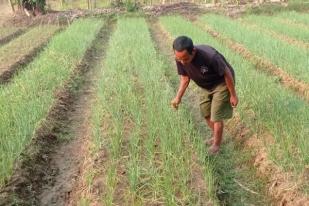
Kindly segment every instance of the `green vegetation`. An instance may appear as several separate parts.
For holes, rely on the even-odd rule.
[[[309,27],[309,14],[307,13],[300,13],[293,11],[289,12],[283,12],[276,15],[276,16],[281,18],[285,20],[288,20],[295,23],[301,23]]]
[[[259,134],[264,132],[265,127],[274,136],[275,144],[265,142],[265,146],[269,149],[269,153],[273,161],[280,166],[286,169],[292,170],[296,172],[302,172],[309,163],[309,158],[307,154],[309,150],[309,144],[306,139],[308,136],[309,109],[307,104],[299,98],[280,86],[277,82],[276,77],[268,76],[255,70],[254,66],[231,50],[224,45],[222,45],[212,37],[191,23],[179,17],[163,17],[159,19],[161,23],[174,38],[178,35],[185,34],[191,36],[196,43],[205,43],[213,46],[223,53],[234,68],[236,72],[236,84],[240,101],[240,104],[237,110],[241,116],[242,120]],[[242,30],[234,30],[234,33],[242,33]],[[221,17],[218,17],[218,24],[220,24]]]
[[[262,57],[271,61],[278,66],[290,74],[298,79],[302,80],[307,83],[309,83],[309,61],[308,63],[309,50],[303,48],[297,48],[272,37],[260,31],[255,31],[251,30],[240,22],[229,19],[229,18],[217,15],[205,15],[200,18],[200,21],[209,25],[215,30],[219,32],[223,35],[228,37],[242,44],[252,52]]]
[[[174,94],[173,89],[164,75],[166,65],[161,60],[154,48],[145,20],[141,18],[120,18],[115,32],[111,39],[105,60],[99,78],[97,100],[92,111],[92,128],[94,152],[103,151],[107,158],[102,165],[103,173],[100,169],[100,175],[104,175],[104,193],[101,198],[101,204],[108,205],[116,204],[120,201],[132,205],[152,205],[156,204],[173,205],[190,205],[205,204],[209,201],[217,206],[215,179],[210,161],[207,156],[206,149],[202,142],[203,136],[194,127],[185,108],[175,111],[170,108],[169,103]],[[193,180],[193,173],[201,174],[201,184],[203,188],[199,192]]]
[[[56,171],[58,166],[53,164],[67,147],[72,145],[83,150],[83,154],[73,159],[74,163],[50,180],[57,183],[47,188],[44,181],[37,188],[56,190],[64,174],[68,178],[76,174],[80,160],[85,167],[77,181],[78,189],[71,197],[73,202],[79,197],[79,205],[266,205],[279,203],[270,199],[297,193],[296,199],[309,191],[306,180],[300,183],[308,170],[309,160],[309,110],[308,103],[301,98],[301,92],[294,94],[279,77],[261,71],[262,66],[246,55],[239,55],[237,51],[224,44],[224,37],[216,39],[214,31],[211,36],[201,25],[205,24],[233,42],[240,44],[254,54],[279,67],[294,78],[309,84],[308,14],[287,11],[273,16],[249,15],[236,20],[213,14],[204,15],[194,23],[180,16],[149,17],[148,25],[140,12],[116,16],[118,23],[95,18],[77,19],[68,27],[55,35],[60,28],[52,25],[39,26],[13,36],[12,42],[6,37],[19,29],[0,28],[0,35],[4,42],[0,49],[0,72],[14,67],[45,46],[35,59],[10,79],[10,83],[0,86],[0,187],[4,186],[14,171],[14,162],[24,158],[23,152],[28,145],[32,150],[34,139],[49,119],[51,108],[59,101],[58,90],[76,89],[81,81],[83,86],[73,94],[77,98],[68,114],[69,126],[61,121],[56,123],[65,130],[59,140],[68,140],[73,134],[82,132],[79,138],[67,145],[60,141],[61,150],[53,157],[51,171]],[[178,87],[179,82],[170,41],[178,35],[189,35],[196,44],[208,44],[222,53],[235,69],[239,105],[235,110],[236,118],[226,123],[237,137],[226,134],[219,155],[208,156],[204,140],[212,136],[199,112],[198,98],[199,88],[192,82],[178,110],[171,109],[170,103]],[[258,165],[265,148],[268,158],[281,169],[289,174],[288,183],[295,178],[297,184],[287,190],[278,191],[283,187],[274,177],[260,176],[256,169],[266,169]],[[142,2],[129,0],[119,1],[76,1],[66,0],[49,2],[62,3],[61,8],[86,7],[121,6],[133,12],[139,5],[159,3],[151,0]],[[93,42],[97,45],[87,54],[86,59],[93,62],[84,66],[90,71],[81,80],[78,71],[86,51]],[[257,151],[253,145],[257,139],[257,149],[263,149],[261,156],[256,157]],[[71,159],[67,158],[60,164],[65,166]],[[109,43],[104,43],[111,33]],[[72,149],[69,153],[74,155],[76,150]],[[259,148],[262,141],[265,147]],[[275,6],[281,11],[286,9]],[[272,194],[266,194],[273,189]]]
[[[14,160],[18,158],[25,146],[29,144],[35,130],[39,127],[41,122],[43,121],[55,99],[54,95],[57,89],[61,88],[66,80],[72,75],[73,69],[77,66],[90,44],[94,39],[99,30],[102,26],[102,21],[93,19],[75,21],[67,30],[53,38],[44,51],[36,59],[14,78],[11,84],[4,86],[0,86],[0,115],[1,113],[0,127],[0,185],[4,184],[4,180],[8,178],[11,174]]]
[[[15,63],[24,59],[26,55],[30,54],[32,52],[36,49],[40,47],[49,40],[54,33],[59,30],[59,27],[55,26],[40,26],[32,29],[26,33],[19,37],[13,41],[10,42],[2,47],[0,47],[0,75],[2,71],[2,70],[7,69]]]
[[[306,42],[309,43],[309,27],[307,28],[305,27],[301,28],[291,25],[282,24],[272,16],[251,15],[244,18],[244,20],[248,22],[250,24],[255,24],[263,28],[265,28],[269,30],[272,30],[279,34],[283,34],[293,38],[301,40]]]

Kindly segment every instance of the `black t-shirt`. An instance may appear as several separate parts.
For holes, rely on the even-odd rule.
[[[188,76],[191,79],[199,86],[208,90],[210,90],[219,84],[225,82],[224,75],[225,69],[229,68],[233,76],[235,82],[235,78],[234,71],[232,67],[226,60],[223,55],[213,48],[207,45],[196,45],[195,47],[197,51],[196,54],[191,63],[185,66],[176,60],[176,63],[179,76],[180,75]]]

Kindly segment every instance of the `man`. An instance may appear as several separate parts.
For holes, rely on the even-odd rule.
[[[233,113],[233,107],[236,107],[238,103],[238,98],[236,94],[234,83],[235,81],[234,70],[221,54],[213,48],[207,45],[196,45],[194,46],[192,41],[189,37],[181,36],[174,40],[173,44],[173,48],[175,56],[178,73],[180,76],[180,85],[176,96],[171,103],[173,107],[177,109],[186,90],[189,84],[191,79],[201,88],[200,101],[200,109],[202,114],[213,133],[213,137],[205,142],[210,145],[209,154],[217,154],[221,146],[224,124],[223,120],[231,118]]]

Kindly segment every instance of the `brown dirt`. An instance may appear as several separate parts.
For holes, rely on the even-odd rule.
[[[100,150],[93,153],[88,153],[82,174],[75,192],[74,198],[73,198],[69,205],[76,205],[83,200],[86,200],[91,205],[102,205],[104,201],[101,197],[106,197],[107,193],[109,192],[107,188],[112,186],[106,185],[108,176],[107,171],[111,164],[116,164],[116,174],[117,178],[113,190],[114,190],[112,202],[116,205],[134,205],[135,200],[133,195],[131,196],[129,188],[129,182],[127,176],[127,170],[128,172],[127,164],[129,157],[129,139],[135,126],[135,123],[127,114],[124,119],[123,136],[121,142],[121,146],[119,158],[117,162],[112,163],[109,157],[109,152],[105,145],[103,145],[98,149]],[[109,113],[105,113],[102,120],[101,131],[102,138],[110,138],[110,128],[112,128],[111,118]],[[143,90],[137,82],[137,78],[132,78],[137,88],[135,91],[139,94]],[[93,144],[90,140],[88,143],[88,151],[92,151]],[[91,184],[89,184],[89,176],[91,176]]]
[[[128,171],[127,164],[129,160],[129,147],[130,137],[132,133],[135,126],[135,121],[128,117],[126,117],[124,124],[123,137],[121,145],[121,152],[120,157],[118,161],[116,172],[117,176],[117,183],[114,190],[113,199],[113,204],[118,205],[126,204],[129,205],[134,205],[134,199],[130,198],[129,193],[130,195],[130,186],[127,174]]]
[[[307,102],[309,102],[309,84],[301,81],[294,78],[289,74],[269,61],[260,57],[256,55],[251,52],[241,44],[237,43],[230,39],[213,30],[213,29],[206,25],[202,25],[196,22],[195,23],[196,25],[205,30],[211,35],[245,58],[249,60],[250,62],[254,64],[257,69],[264,71],[274,76],[276,76],[280,78],[280,83],[285,87],[294,91],[296,94]]]
[[[78,177],[75,181],[74,186],[71,188],[70,197],[65,203],[65,205],[78,205],[79,201],[83,199],[91,201],[91,205],[101,205],[101,196],[107,191],[103,190],[106,188],[105,181],[106,183],[105,176],[106,172],[109,165],[109,156],[107,148],[106,149],[103,145],[100,149],[100,151],[93,155],[93,148],[98,147],[93,145],[93,143],[91,140],[91,133],[90,112],[90,108],[94,105],[95,99],[94,94],[95,96],[97,78],[96,77],[97,70],[100,69],[102,59],[105,55],[105,50],[107,46],[108,40],[110,36],[114,29],[114,22],[109,22],[109,26],[105,28],[104,33],[100,35],[100,40],[96,42],[99,48],[95,53],[96,63],[93,63],[93,65],[97,65],[98,68],[92,72],[91,78],[87,78],[91,86],[88,90],[89,94],[86,96],[91,97],[91,101],[88,100],[84,107],[87,108],[87,115],[85,115],[84,119],[86,123],[84,123],[83,142],[83,158],[79,167]],[[107,113],[104,119],[104,123],[101,128],[102,134],[106,134],[110,127],[110,118]],[[91,175],[91,184],[90,186],[89,179]]]
[[[81,168],[81,172],[80,177],[73,192],[72,197],[70,201],[67,205],[78,205],[82,200],[86,200],[91,205],[103,205],[104,199],[103,201],[102,197],[106,197],[107,191],[110,186],[106,185],[108,176],[107,172],[112,163],[109,157],[110,155],[107,148],[103,145],[99,150],[91,154],[90,151],[92,151],[93,144],[88,138],[87,147],[87,152],[85,155],[87,159]],[[125,123],[124,128],[124,137],[123,141],[121,145],[121,153],[119,161],[117,161],[116,166],[116,173],[117,179],[115,185],[113,197],[113,204],[118,205],[134,205],[134,198],[130,199],[129,192],[129,184],[127,176],[127,167],[126,167],[129,156],[128,155],[128,151],[129,137],[134,127],[134,122],[128,119]],[[108,138],[109,133],[111,125],[110,118],[109,114],[105,114],[102,120],[102,126],[101,131],[102,136]],[[89,183],[89,178],[91,175],[91,183]]]
[[[0,192],[0,205],[63,205],[70,200],[72,189],[79,174],[83,159],[85,148],[84,142],[87,137],[87,115],[89,115],[89,103],[91,100],[91,85],[94,75],[91,69],[98,61],[97,57],[101,55],[102,50],[96,48],[98,42],[103,43],[107,37],[108,29],[103,28],[99,34],[97,39],[93,42],[92,47],[88,49],[80,65],[76,67],[74,74],[61,90],[56,95],[57,99],[54,105],[51,109],[46,119],[35,133],[33,140],[29,145],[22,155],[21,161],[16,164],[14,173],[8,182]]]
[[[107,178],[107,170],[109,166],[109,156],[108,149],[103,145],[98,152],[92,153],[94,147],[97,147],[93,143],[90,138],[87,138],[85,142],[84,141],[85,147],[85,159],[82,164],[80,168],[80,174],[75,186],[72,191],[70,200],[68,201],[67,205],[78,205],[80,201],[85,200],[90,203],[90,205],[98,206],[101,205],[101,198],[106,192],[107,185],[105,184],[107,181],[106,176]],[[102,124],[101,132],[104,137],[108,132],[111,125],[110,122],[110,118],[107,114],[103,119],[104,124]],[[89,182],[89,178],[91,179]]]
[[[5,84],[9,82],[13,76],[24,68],[35,59],[38,55],[45,47],[48,43],[52,37],[52,36],[61,31],[60,27],[59,29],[53,32],[48,36],[41,37],[41,39],[37,41],[31,50],[26,54],[14,54],[14,58],[10,58],[9,60],[5,62],[1,62],[0,69],[0,84]]]
[[[274,201],[274,205],[287,206],[300,206],[309,205],[309,198],[299,190],[303,184],[304,185],[305,178],[301,177],[297,177],[291,173],[285,172],[283,171],[269,159],[267,153],[264,142],[268,144],[274,143],[274,139],[269,132],[265,132],[257,136],[249,127],[242,122],[237,113],[234,118],[227,122],[226,129],[230,136],[234,137],[235,141],[240,144],[242,149],[245,151],[252,151],[253,157],[252,162],[248,166],[257,168],[257,175],[264,179],[267,178],[267,193],[271,196]],[[159,50],[166,48],[165,41],[161,41],[168,38],[171,43],[172,39],[168,33],[157,23],[152,23],[153,27],[155,27],[154,31],[160,35],[155,42],[164,47]],[[197,99],[196,95],[189,92],[189,100],[196,103],[194,99]],[[194,114],[196,119],[198,115]],[[174,61],[172,57],[170,61]],[[308,174],[302,176],[308,176]]]
[[[13,17],[13,14],[7,2],[3,3],[5,2],[0,2],[0,26],[4,26],[2,25],[9,19]]]
[[[88,145],[84,143],[90,140],[90,110],[94,97],[94,91],[97,70],[94,68],[99,64],[105,53],[106,42],[110,36],[111,30],[112,22],[107,22],[108,26],[104,26],[98,35],[97,39],[93,43],[92,48],[87,51],[84,62],[80,66],[86,71],[80,76],[84,79],[82,81],[83,86],[77,94],[77,99],[74,103],[72,110],[68,115],[70,117],[71,127],[69,131],[72,131],[73,140],[61,146],[57,151],[53,159],[52,164],[54,163],[56,168],[61,171],[55,179],[56,181],[48,186],[44,190],[40,195],[40,205],[70,205],[74,196],[73,192],[76,190],[84,162],[88,152]]]

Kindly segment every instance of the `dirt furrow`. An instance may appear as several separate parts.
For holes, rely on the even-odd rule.
[[[88,148],[86,143],[90,137],[89,121],[90,117],[90,108],[94,99],[96,76],[98,70],[98,66],[105,54],[106,43],[110,36],[112,29],[113,22],[109,21],[106,26],[103,27],[91,47],[87,52],[83,62],[80,66],[82,71],[78,80],[80,85],[75,95],[76,97],[71,109],[67,115],[69,118],[68,134],[66,136],[69,140],[59,147],[52,158],[51,165],[59,171],[52,184],[47,185],[41,193],[39,197],[40,201],[40,205],[69,205],[73,196],[72,193],[78,185],[78,179],[79,179],[83,163],[87,157]]]
[[[78,179],[86,150],[86,144],[88,136],[88,126],[89,106],[92,99],[92,89],[96,71],[94,69],[104,54],[104,47],[110,33],[111,22],[107,22],[106,26],[103,27],[89,49],[87,51],[81,63],[75,68],[74,72],[61,91],[58,91],[56,95],[57,99],[43,124],[35,133],[33,140],[23,153],[21,159],[8,183],[0,192],[0,205],[66,205],[70,200],[72,191]]]
[[[77,178],[74,185],[71,189],[70,198],[67,200],[65,205],[77,205],[85,203],[93,205],[101,205],[103,201],[102,198],[109,192],[106,183],[108,182],[107,178],[108,168],[113,166],[110,163],[110,156],[109,149],[104,145],[93,145],[95,144],[92,139],[92,135],[91,122],[91,109],[96,103],[96,92],[98,85],[99,77],[98,73],[102,68],[102,60],[105,56],[105,52],[110,38],[115,28],[115,24],[114,20],[111,20],[108,27],[105,30],[101,40],[97,42],[99,49],[95,58],[97,59],[94,68],[91,80],[91,101],[88,100],[87,107],[87,114],[84,119],[87,123],[86,130],[84,130],[83,147],[83,158],[79,166],[78,179]],[[110,115],[107,112],[101,120],[102,123],[100,131],[104,137],[108,135],[112,124]]]
[[[253,63],[257,69],[264,71],[272,75],[280,78],[279,81],[283,86],[296,92],[296,94],[307,102],[309,102],[309,84],[302,81],[296,79],[286,72],[281,68],[275,65],[269,61],[258,56],[254,54],[242,45],[226,37],[225,37],[208,26],[203,24],[203,25],[197,22],[193,23],[202,29],[205,30],[212,36],[218,40],[223,43],[243,57]]]
[[[239,154],[243,154],[247,151],[251,151],[252,155],[252,161],[246,163],[248,164],[239,166],[240,167],[256,168],[256,178],[267,178],[267,185],[264,186],[265,191],[259,191],[258,194],[269,195],[273,200],[273,205],[288,206],[301,206],[309,204],[309,198],[299,190],[303,184],[303,179],[300,177],[296,177],[291,173],[285,172],[269,159],[267,154],[267,150],[264,145],[265,140],[270,143],[274,140],[270,133],[266,131],[256,135],[249,127],[242,122],[237,113],[236,113],[235,117],[227,122],[226,126],[226,130],[236,143],[240,144],[239,150]],[[161,35],[157,42],[162,45],[161,51],[164,50],[164,40],[162,43],[162,39],[167,39],[170,43],[172,40],[170,34],[163,29],[160,24],[153,24],[155,28],[153,30]],[[197,99],[196,95],[189,92],[188,94],[190,102],[195,102],[197,105],[196,99]],[[191,108],[193,112],[197,108]],[[195,114],[195,121],[198,121]],[[169,59],[173,62],[173,57]],[[267,195],[262,198],[267,198]]]

